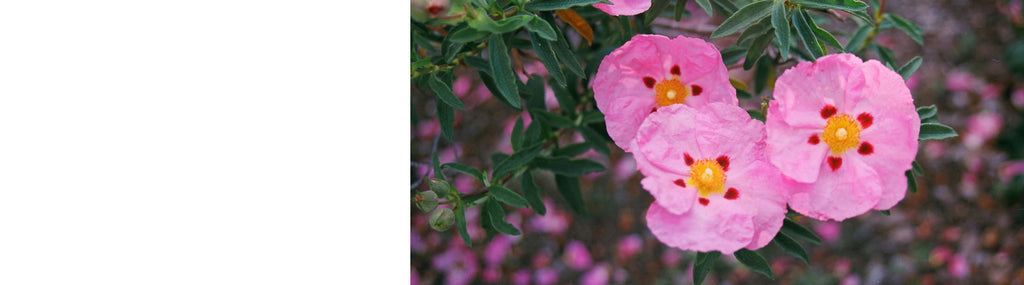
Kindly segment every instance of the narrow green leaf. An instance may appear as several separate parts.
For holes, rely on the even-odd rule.
[[[911,75],[921,66],[923,60],[920,56],[916,56],[906,63],[906,64],[899,68],[898,73],[902,76],[904,80],[908,80]]]
[[[907,178],[908,191],[912,193],[916,193],[917,191],[917,187],[916,178],[913,176],[912,171],[908,170],[905,174]]]
[[[902,31],[908,35],[912,39],[920,45],[923,45],[923,39],[922,37],[923,31],[921,28],[898,16],[893,14],[886,14],[883,19],[889,20],[893,23],[894,27]]]
[[[530,112],[533,118],[540,120],[549,125],[559,128],[570,128],[574,127],[573,121],[569,119],[560,115],[545,111],[539,110],[534,110]]]
[[[822,240],[818,236],[808,229],[797,223],[787,218],[784,221],[781,231],[791,236],[800,238],[816,245],[822,245]]]
[[[555,179],[556,185],[559,192],[569,205],[574,212],[581,215],[585,214],[586,212],[580,189],[579,181],[577,177],[572,177],[556,174]]]
[[[539,144],[514,153],[495,167],[492,175],[494,180],[504,179],[505,176],[521,166],[527,164],[539,154],[542,149]]]
[[[745,265],[753,271],[757,272],[770,278],[770,279],[774,279],[774,275],[769,265],[765,259],[757,252],[746,249],[740,249],[733,254],[737,259],[741,263]]]
[[[850,38],[847,44],[844,49],[846,53],[856,53],[860,51],[863,47],[866,39],[869,34],[874,27],[868,24],[859,27],[856,31]]]
[[[681,20],[684,14],[689,15],[689,11],[686,10],[686,7],[688,0],[677,0],[674,7],[674,18],[677,22]]]
[[[809,20],[808,22],[812,27],[816,37],[819,41],[833,47],[838,50],[842,51],[844,49],[842,45],[831,33],[817,26],[812,17],[811,18],[808,14],[807,18]],[[805,11],[801,10],[803,15],[807,15]]]
[[[958,136],[957,132],[951,128],[945,125],[937,123],[923,123],[920,128],[920,135],[919,140],[941,140]]]
[[[744,61],[743,68],[748,71],[750,68],[754,67],[762,56],[765,49],[771,41],[773,37],[773,34],[769,32],[762,35],[754,40],[748,49],[746,57]],[[759,91],[755,90],[755,93],[760,93]]]
[[[442,169],[452,169],[462,173],[464,173],[474,177],[482,182],[486,180],[485,174],[476,168],[459,163],[455,162],[449,162],[451,163],[446,163],[442,165]]]
[[[721,50],[722,59],[724,64],[728,66],[737,63],[740,59],[744,58],[747,53],[747,48],[740,46],[732,46]]]
[[[670,0],[653,0],[650,8],[645,12],[644,20],[644,24],[648,25],[664,11],[664,9],[668,7]]]
[[[879,212],[886,216],[890,216],[891,214],[890,210],[882,210]]]
[[[468,27],[463,24],[455,28],[443,39],[441,52],[442,56],[442,61],[446,63],[450,63],[454,60],[465,45],[464,42],[456,42],[452,40],[453,35],[461,29],[465,29]]]
[[[926,106],[918,107],[916,110],[919,115],[920,119],[923,121],[930,118],[935,117],[937,113],[937,109],[935,105],[929,105],[931,106]]]
[[[493,223],[491,222],[491,218],[489,213],[484,206],[479,213],[478,221],[482,229],[484,229],[487,235],[487,238],[490,239],[494,237],[497,233]]]
[[[432,162],[434,178],[445,180],[447,180],[442,171],[437,154],[437,152],[433,152],[435,153],[432,153]]]
[[[454,111],[450,105],[439,102],[435,102],[436,112],[437,117],[442,131],[442,133],[447,140],[453,141],[454,131]]]
[[[773,240],[774,243],[780,247],[787,253],[803,260],[805,263],[809,265],[809,259],[806,250],[797,242],[792,238],[784,234],[780,233],[775,236]]]
[[[544,127],[543,122],[538,121],[540,120],[535,120],[526,128],[524,140],[524,145],[532,145],[537,143],[543,140],[545,138],[543,137]]]
[[[718,258],[722,254],[716,250],[711,252],[696,252],[696,258],[694,263],[693,272],[693,278],[694,284],[701,284],[704,280],[713,267],[714,263]]]
[[[508,235],[520,235],[521,232],[511,224],[504,220],[505,213],[501,205],[494,199],[489,199],[484,204],[484,210],[487,211],[490,218],[491,225],[499,232]]]
[[[766,118],[765,117],[760,110],[746,110],[749,116],[753,119],[760,120],[758,121],[765,122]]]
[[[916,160],[912,162],[912,171],[917,175],[924,175],[922,167],[920,166]]]
[[[529,33],[533,48],[536,54],[551,76],[559,85],[566,86],[566,79],[557,60],[551,44],[548,40],[545,40],[535,33]]]
[[[464,59],[464,63],[468,66],[479,71],[479,72],[487,74],[491,74],[490,63],[486,60],[482,58],[475,56],[465,56]]]
[[[723,15],[724,18],[728,18],[735,14],[740,9],[729,0],[712,0],[713,7],[717,8]]]
[[[605,118],[603,114],[599,111],[592,111],[592,112],[584,114],[582,120],[581,125],[588,125],[594,123],[600,122],[604,122]]]
[[[709,16],[713,16],[713,12],[711,4],[709,0],[696,0],[696,2],[708,15]]]
[[[606,156],[610,156],[610,150],[604,137],[603,137],[590,127],[586,126],[581,126],[577,128],[580,133],[586,142],[591,145],[594,150]]]
[[[541,215],[546,215],[546,207],[543,202],[540,196],[539,188],[536,184],[530,171],[525,171],[521,179],[521,187],[526,199],[530,205],[533,210]]]
[[[493,75],[494,82],[501,93],[510,104],[516,109],[520,108],[518,92],[518,78],[512,69],[512,64],[509,55],[509,51],[500,35],[496,34],[490,36],[488,43],[488,53],[490,57],[491,69]]]
[[[846,11],[856,11],[865,10],[868,6],[867,4],[860,1],[852,0],[791,0],[791,2],[801,5],[806,8],[821,9],[825,10],[830,9],[834,9]]]
[[[797,8],[797,13],[793,13],[793,22],[796,28],[798,35],[806,48],[815,60],[825,54],[825,51],[821,49],[821,45],[819,44],[811,26],[808,22],[810,19],[804,11]]]
[[[600,0],[532,0],[525,5],[526,9],[533,11],[550,11],[566,9],[576,6],[583,6],[590,5],[603,2]]]
[[[452,88],[442,81],[435,76],[431,76],[428,83],[430,88],[437,96],[440,100],[452,107],[459,110],[465,110],[465,105],[461,101],[453,92]]]
[[[511,144],[514,151],[517,151],[521,149],[523,145],[523,139],[524,123],[522,117],[519,117],[516,122],[513,128],[511,135]]]
[[[873,45],[876,52],[879,56],[880,61],[885,64],[891,68],[896,62],[895,57],[891,49],[880,45]]]
[[[561,156],[570,157],[574,157],[582,154],[586,152],[592,148],[591,144],[584,142],[576,143],[563,146],[553,151],[552,156],[560,157]]]
[[[484,37],[490,33],[484,31],[480,31],[469,27],[455,31],[448,35],[450,41],[458,43],[466,43],[475,41]]]
[[[771,19],[772,25],[775,31],[775,35],[778,40],[779,45],[778,47],[782,59],[789,59],[790,37],[790,30],[788,13],[785,5],[786,1],[774,1]]]
[[[771,12],[770,8],[773,1],[756,1],[758,2],[753,2],[741,8],[734,14],[727,19],[717,28],[711,33],[711,38],[718,38],[730,35],[751,24],[765,17]]]
[[[549,23],[538,17],[532,15],[532,19],[527,22],[525,26],[527,30],[538,35],[543,38],[547,40],[553,41],[557,41],[557,35],[555,31]]]
[[[545,157],[536,157],[532,163],[535,167],[548,170],[554,173],[573,177],[588,173],[604,171],[605,167],[601,164],[591,160],[585,159],[581,159],[573,160],[568,157]]]
[[[465,210],[463,209],[467,206],[464,206],[461,201],[456,204],[454,211],[456,220],[456,226],[460,235],[462,239],[468,247],[472,247],[472,242],[467,230],[465,215]]]
[[[561,86],[551,86],[551,89],[561,109],[561,112],[565,114],[571,114],[575,113],[577,102],[570,93],[568,89],[564,88]]]
[[[499,201],[514,207],[520,208],[528,206],[528,201],[517,193],[512,190],[500,185],[493,185],[488,188],[488,190],[492,197],[493,197]]]
[[[558,61],[565,65],[570,71],[580,77],[587,77],[584,73],[582,65],[579,60],[569,47],[567,40],[560,39],[560,40],[552,42],[554,44],[553,49],[557,57]]]
[[[772,27],[770,18],[766,18],[757,23],[752,25],[746,29],[742,32],[737,40],[738,45],[744,45],[748,40],[755,39],[771,31]]]
[[[773,65],[769,57],[762,57],[757,63],[754,72],[754,89],[756,94],[759,94],[769,86],[769,80],[774,80],[774,63]]]

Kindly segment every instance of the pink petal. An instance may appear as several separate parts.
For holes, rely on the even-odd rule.
[[[614,99],[609,108],[617,111],[602,111],[605,115],[606,127],[609,135],[613,140],[617,146],[628,152],[633,151],[630,146],[630,142],[635,138],[637,130],[649,113],[651,109],[657,106],[653,96],[626,96]]]
[[[766,120],[767,146],[767,155],[772,164],[778,167],[783,174],[799,182],[810,183],[818,179],[820,166],[814,162],[823,161],[829,148],[825,142],[820,140],[820,135],[825,125],[825,120],[821,120],[820,126],[796,127],[788,125],[776,116],[781,111],[778,111],[778,100],[774,100],[769,105],[768,111],[769,115]],[[819,136],[819,143],[811,144],[808,140],[813,136]]]
[[[819,163],[821,174],[816,182],[808,184],[789,180],[786,186],[794,192],[789,201],[789,207],[801,214],[819,220],[834,220],[839,221],[865,213],[877,205],[880,198],[881,186],[878,174],[860,159],[850,159],[855,155],[860,155],[855,153],[842,155],[843,162],[839,169],[834,172],[824,160]]]
[[[742,208],[754,210],[753,221],[755,231],[750,244],[745,247],[749,249],[756,249],[764,247],[772,240],[781,228],[787,211],[786,203],[790,196],[789,189],[784,187],[781,174],[775,167],[764,161],[759,160],[746,164],[740,164],[726,172],[729,176],[726,184],[726,188],[735,188],[740,193],[738,198],[732,201],[740,204]]]
[[[680,215],[675,215],[663,208],[657,203],[652,203],[647,213],[647,224],[656,238],[667,245],[686,250],[692,250],[704,252],[713,251],[719,251],[725,254],[730,254],[750,244],[754,230],[751,214],[736,207],[732,207],[721,198],[712,197],[709,205],[700,211],[690,211]]]
[[[819,58],[816,62],[802,62],[786,71],[777,79],[773,93],[777,107],[773,113],[769,109],[768,119],[775,117],[782,120],[791,126],[802,127],[825,126],[819,113],[826,104],[834,106],[841,110],[846,102],[844,98],[848,78],[852,70],[863,62],[853,54],[838,54]]]
[[[651,6],[651,0],[611,0],[612,5],[600,3],[592,5],[596,8],[610,15],[617,16],[632,16],[647,11]]]

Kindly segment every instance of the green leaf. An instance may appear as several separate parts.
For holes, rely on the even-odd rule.
[[[465,29],[468,27],[465,25],[460,25],[451,32],[443,39],[441,52],[442,56],[442,61],[448,63],[452,62],[456,58],[458,54],[464,47],[464,42],[456,42],[452,40],[454,33],[461,29]]]
[[[518,78],[512,69],[512,64],[509,55],[509,51],[500,35],[495,34],[490,37],[488,44],[488,53],[490,57],[491,69],[493,75],[494,82],[501,93],[505,98],[514,108],[519,109],[520,107],[518,92]]]
[[[916,110],[919,115],[919,116],[922,121],[935,117],[937,113],[937,109],[935,105],[932,105],[928,106],[918,107]]]
[[[468,21],[468,24],[473,28],[479,30],[496,34],[508,33],[516,30],[527,24],[533,16],[531,15],[516,15],[496,21],[491,20],[490,17],[483,16]]]
[[[733,254],[737,259],[741,263],[745,265],[753,271],[757,272],[770,278],[770,279],[774,279],[774,275],[769,265],[765,259],[757,252],[746,249],[740,249]]]
[[[521,187],[526,199],[530,205],[533,210],[541,215],[546,215],[546,207],[543,202],[540,196],[539,188],[536,184],[530,171],[525,171],[521,179]]]
[[[916,193],[917,191],[917,186],[916,179],[913,175],[911,170],[909,170],[904,173],[907,178],[908,191],[912,193]]]
[[[696,2],[709,16],[713,16],[713,12],[711,4],[709,0],[696,0]]]
[[[769,80],[774,80],[774,66],[771,62],[770,57],[762,57],[757,63],[754,72],[754,87],[755,93],[760,94],[763,90],[769,86]]]
[[[649,9],[645,13],[644,20],[644,24],[648,25],[664,11],[664,9],[668,7],[670,0],[653,0],[651,5]]]
[[[534,119],[535,118],[549,125],[559,128],[570,128],[574,127],[574,123],[569,119],[563,116],[549,112],[540,110],[533,110],[530,112]]]
[[[582,154],[586,152],[592,148],[590,144],[586,142],[581,142],[567,145],[553,151],[552,156],[557,156],[574,157]]]
[[[748,70],[753,67],[759,60],[762,56],[765,49],[772,40],[772,33],[766,33],[756,38],[748,49],[746,57],[743,66],[744,70]],[[760,93],[760,90],[755,90],[755,93]]]
[[[766,118],[765,117],[760,110],[746,110],[749,116],[753,119],[760,120],[758,121],[765,122]]]
[[[500,163],[494,168],[492,178],[496,180],[502,179],[511,172],[521,166],[528,163],[538,155],[542,151],[541,145],[536,145],[526,149],[516,152]]]
[[[890,216],[891,214],[890,210],[882,210],[879,212],[886,216]]]
[[[444,136],[447,140],[452,141],[454,134],[454,110],[448,104],[444,104],[440,102],[435,102],[436,113],[442,132]]]
[[[882,63],[893,69],[892,67],[896,62],[895,57],[893,54],[892,50],[886,47],[879,45],[873,45],[876,51],[880,58],[879,58]]]
[[[487,238],[490,239],[494,237],[497,233],[492,222],[491,223],[491,218],[489,213],[486,208],[482,208],[483,210],[479,212],[478,221],[482,229],[484,229],[487,235]]]
[[[920,56],[916,56],[906,63],[906,64],[899,68],[898,73],[902,76],[904,80],[908,80],[911,75],[921,66],[923,60]]]
[[[747,54],[747,48],[740,46],[732,46],[721,50],[722,59],[724,64],[728,66],[737,63],[741,59]]]
[[[742,32],[737,40],[738,45],[744,45],[744,43],[752,39],[755,39],[771,31],[772,27],[770,18],[767,18],[749,27]]]
[[[594,123],[600,122],[604,122],[605,118],[603,114],[599,111],[592,111],[592,112],[584,114],[582,120],[581,125],[588,125]]]
[[[442,168],[447,169],[452,169],[457,171],[463,173],[467,174],[481,181],[481,182],[486,181],[486,177],[484,173],[476,168],[459,163],[455,162],[448,163],[442,164]]]
[[[557,35],[555,31],[549,23],[538,17],[534,16],[526,23],[525,27],[529,31],[535,33],[541,37],[547,40],[553,41],[557,41]]]
[[[850,38],[847,44],[844,49],[846,53],[856,53],[860,51],[863,47],[865,41],[867,37],[874,28],[872,25],[865,24],[865,25],[859,27],[856,31]]]
[[[554,42],[553,49],[558,59],[558,61],[565,65],[570,71],[580,77],[587,77],[584,73],[583,68],[579,60],[569,47],[567,40],[559,40]]]
[[[886,14],[883,19],[891,21],[896,28],[902,31],[908,35],[912,39],[920,45],[923,45],[923,41],[922,34],[925,32],[919,27],[900,17],[893,14]]]
[[[811,231],[799,224],[789,219],[785,219],[781,231],[791,236],[800,238],[816,245],[822,245],[822,240],[818,236]]]
[[[554,173],[573,177],[588,173],[604,171],[605,167],[601,164],[591,160],[585,159],[581,159],[573,160],[568,157],[536,157],[532,163],[535,167],[548,170]]]
[[[751,24],[765,17],[769,14],[771,5],[774,1],[756,1],[758,2],[753,2],[741,8],[735,13],[727,19],[717,28],[711,33],[711,38],[718,38],[730,35]]]
[[[805,263],[809,265],[809,259],[806,250],[797,242],[792,238],[784,234],[780,233],[775,236],[773,240],[774,243],[780,247],[787,253],[803,260]]]
[[[521,149],[523,145],[523,135],[524,123],[522,117],[519,117],[516,122],[513,128],[511,135],[511,144],[514,151],[517,151]]]
[[[446,104],[456,109],[460,110],[464,110],[465,106],[457,96],[453,93],[452,88],[442,81],[435,76],[431,76],[428,83],[431,90],[435,92],[438,98]]]
[[[525,5],[526,9],[533,11],[550,11],[566,9],[576,6],[583,6],[590,5],[603,2],[599,0],[532,0]]]
[[[480,72],[486,74],[491,74],[490,63],[486,60],[482,58],[475,56],[465,56],[464,59],[464,63],[468,66],[479,71]]]
[[[730,17],[736,13],[739,9],[739,8],[729,0],[712,0],[712,5],[716,8],[722,13],[724,18]]]
[[[779,45],[778,47],[782,59],[786,59],[789,58],[790,39],[790,30],[788,13],[785,5],[785,1],[774,1],[771,19],[772,25],[775,31],[775,35],[778,40]]]
[[[586,126],[581,126],[577,128],[580,133],[586,142],[589,143],[594,150],[606,156],[610,156],[610,150],[604,137],[590,127]]]
[[[508,235],[520,235],[521,233],[516,227],[504,220],[505,213],[501,205],[494,199],[489,199],[484,204],[484,210],[487,211],[492,226],[499,232]]]
[[[837,39],[829,32],[817,26],[812,17],[811,17],[803,10],[801,10],[802,14],[807,15],[808,22],[812,27],[816,37],[818,40],[841,51],[844,49]]]
[[[920,166],[916,160],[912,162],[912,170],[915,174],[920,175],[924,175],[922,167]]]
[[[535,33],[529,33],[533,48],[536,54],[551,76],[559,85],[566,86],[566,79],[563,73],[552,48],[551,42],[542,38]]]
[[[467,228],[464,209],[466,206],[461,201],[457,203],[454,211],[456,220],[456,226],[458,230],[460,236],[467,246],[467,247],[471,247],[472,245],[471,239],[468,233]]]
[[[945,125],[937,123],[923,123],[920,128],[920,135],[919,140],[941,140],[958,136],[955,130]]]
[[[569,114],[574,113],[577,105],[576,101],[567,89],[560,86],[551,86],[551,89],[561,109],[562,113]]]
[[[681,20],[683,15],[685,14],[689,15],[689,11],[686,10],[686,7],[688,0],[677,0],[674,6],[674,18],[677,22]]]
[[[499,201],[514,207],[520,208],[528,206],[527,200],[512,190],[500,185],[493,185],[488,188],[488,190],[492,197],[493,197]]]
[[[856,11],[865,10],[868,6],[866,3],[854,0],[791,0],[791,2],[801,5],[806,8],[821,9],[825,10],[830,9],[834,9],[846,11]]]
[[[434,178],[445,180],[447,180],[442,171],[437,154],[437,152],[433,152],[435,153],[432,153],[432,162]]]
[[[826,51],[822,49],[814,33],[814,29],[808,21],[814,22],[802,9],[796,9],[798,13],[794,13],[792,18],[798,34],[805,47],[815,59],[816,59],[824,55]]]
[[[581,215],[585,214],[586,212],[580,189],[579,181],[577,177],[572,177],[556,174],[555,179],[556,185],[559,192],[569,205],[574,212]]]
[[[721,254],[720,252],[716,251],[710,252],[697,252],[694,264],[693,271],[693,278],[694,284],[701,284],[713,267],[714,263]]]

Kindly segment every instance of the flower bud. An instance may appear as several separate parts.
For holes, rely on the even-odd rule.
[[[452,187],[447,181],[440,179],[432,178],[429,182],[431,191],[435,192],[438,197],[446,197],[449,193]]]
[[[453,211],[449,208],[441,208],[432,212],[432,213],[429,219],[430,226],[434,229],[438,231],[445,231],[449,229],[453,225],[455,221],[455,217]]]
[[[417,194],[417,195],[414,199],[418,208],[425,213],[434,210],[438,204],[438,200],[437,195],[433,192],[428,191],[424,191]]]

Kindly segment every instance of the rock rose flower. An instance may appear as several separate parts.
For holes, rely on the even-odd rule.
[[[617,16],[632,16],[646,11],[652,6],[652,1],[648,0],[611,0],[612,4],[610,5],[601,3],[592,5],[596,8],[610,15]]]

